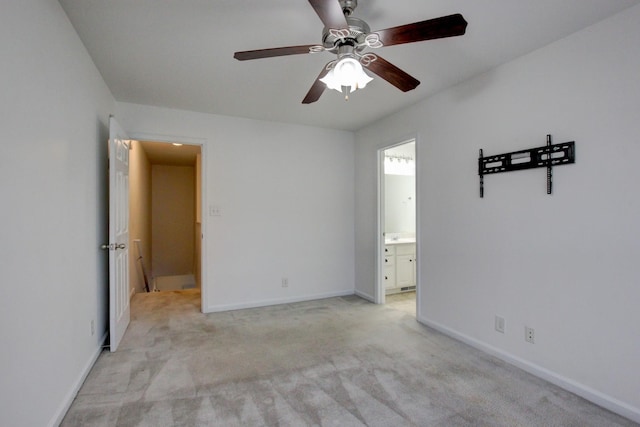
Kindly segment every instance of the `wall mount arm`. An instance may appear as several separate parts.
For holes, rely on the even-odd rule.
[[[478,172],[480,179],[480,197],[484,197],[484,175],[528,169],[542,167],[547,167],[547,194],[552,194],[552,167],[554,166],[575,163],[575,141],[556,144],[551,144],[551,135],[547,135],[547,145],[540,147],[485,157],[481,148],[479,151],[478,168]]]

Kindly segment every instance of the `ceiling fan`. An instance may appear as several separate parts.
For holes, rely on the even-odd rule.
[[[363,67],[387,81],[404,92],[414,89],[420,84],[418,80],[376,54],[367,51],[367,48],[374,49],[381,47],[463,35],[466,31],[467,23],[461,14],[455,14],[372,32],[365,21],[352,16],[353,12],[357,6],[357,0],[308,0],[311,5],[325,26],[323,32],[321,45],[304,45],[236,52],[233,57],[240,61],[299,54],[316,53],[327,51],[337,55],[336,59],[329,62],[323,69],[302,101],[303,104],[309,104],[317,101],[327,87],[343,92],[347,100],[351,91],[363,88],[372,78],[363,71]]]

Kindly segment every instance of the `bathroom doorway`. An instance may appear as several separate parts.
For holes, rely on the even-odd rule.
[[[377,294],[379,303],[387,303],[412,315],[416,316],[416,295],[418,290],[417,239],[416,144],[415,138],[380,150],[380,161],[379,222],[379,274]]]
[[[129,216],[130,238],[130,274],[131,292],[155,292],[194,289],[201,289],[202,254],[201,187],[202,177],[201,146],[185,144],[148,141],[133,141],[130,156],[130,212]]]

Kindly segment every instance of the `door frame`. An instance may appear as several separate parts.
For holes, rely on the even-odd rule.
[[[206,313],[206,304],[208,293],[207,281],[206,274],[207,270],[206,265],[206,255],[207,247],[205,237],[207,235],[206,228],[206,211],[207,201],[206,203],[207,164],[206,160],[207,156],[207,138],[199,138],[159,134],[140,132],[129,132],[129,138],[137,140],[146,141],[170,144],[177,143],[186,145],[199,146],[201,159],[200,179],[201,183],[200,194],[201,205],[200,206],[201,230],[200,278],[201,304],[201,313]]]
[[[377,220],[376,235],[376,279],[374,301],[377,304],[384,304],[386,296],[384,284],[385,234],[385,179],[384,168],[385,150],[409,143],[414,142],[415,150],[414,154],[415,172],[415,177],[416,231],[416,318],[420,316],[419,310],[420,306],[419,302],[421,291],[421,264],[420,259],[421,245],[419,236],[421,227],[420,212],[419,173],[420,169],[418,165],[419,153],[418,135],[412,135],[399,139],[400,142],[396,142],[380,147],[377,151],[377,208],[376,216]]]

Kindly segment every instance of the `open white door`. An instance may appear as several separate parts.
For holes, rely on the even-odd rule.
[[[112,116],[110,117],[109,130],[109,267],[109,284],[110,348],[112,352],[116,351],[130,321],[129,286],[129,151],[130,143],[125,133]]]

